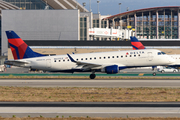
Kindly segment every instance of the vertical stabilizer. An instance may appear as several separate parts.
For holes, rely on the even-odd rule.
[[[131,44],[133,48],[133,50],[144,49],[146,49],[142,43],[134,36],[135,37],[130,37],[131,39]]]
[[[19,59],[30,58],[36,57],[45,56],[45,55],[40,54],[33,51],[20,37],[13,31],[6,31],[6,33],[8,40],[13,56],[15,60]]]

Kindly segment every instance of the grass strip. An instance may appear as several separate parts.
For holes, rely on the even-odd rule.
[[[1,86],[0,89],[0,101],[8,101],[29,102],[176,102],[180,101],[180,88],[88,88],[68,87],[62,88],[58,87],[52,88],[42,88],[22,87],[5,87]]]
[[[89,76],[18,76],[11,75],[7,76],[0,76],[0,79],[90,79]],[[98,76],[94,79],[109,79],[107,80],[112,79],[157,79],[162,80],[160,79],[175,80],[180,79],[180,77],[176,76],[175,77],[171,76],[155,76],[157,77],[151,76]]]
[[[156,118],[151,117],[143,118],[92,118],[88,117],[88,118],[79,117],[65,118],[56,118],[58,117],[54,118],[49,118],[39,117],[33,118],[30,117],[26,118],[0,118],[0,120],[180,120],[180,118],[174,118],[176,117],[172,118],[168,117],[170,118],[160,118],[156,117]]]

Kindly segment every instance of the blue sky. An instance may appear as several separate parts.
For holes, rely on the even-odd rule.
[[[129,8],[129,10],[134,10],[144,8],[154,7],[169,6],[180,6],[180,0],[100,0],[101,2],[99,4],[99,10],[102,15],[114,15],[119,13],[119,5],[117,4],[122,3],[121,6],[121,12],[125,12],[128,6]],[[97,0],[91,0],[91,8],[93,12],[93,13],[97,13]],[[81,5],[84,2],[86,2],[86,7],[89,11],[89,0],[75,0],[78,1]]]

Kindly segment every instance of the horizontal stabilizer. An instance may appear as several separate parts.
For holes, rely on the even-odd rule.
[[[7,65],[21,66],[27,64],[31,63],[30,62],[20,61],[12,60],[8,60],[3,63]]]

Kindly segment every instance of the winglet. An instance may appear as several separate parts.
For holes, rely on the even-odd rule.
[[[140,41],[134,36],[135,37],[130,37],[131,39],[131,44],[134,50],[142,49],[146,49]]]
[[[67,54],[71,61],[72,62],[77,62],[68,54]]]

